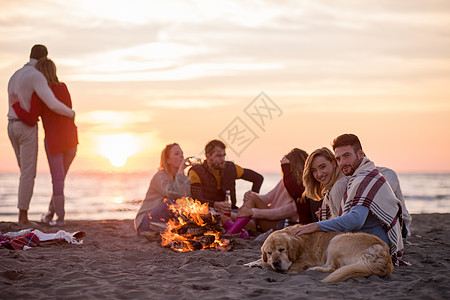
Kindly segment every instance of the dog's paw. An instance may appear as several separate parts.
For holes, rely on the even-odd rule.
[[[251,267],[263,267],[264,265],[264,264],[261,259],[245,264],[244,265],[244,266]]]

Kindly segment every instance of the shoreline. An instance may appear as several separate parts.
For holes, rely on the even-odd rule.
[[[326,284],[319,281],[327,275],[312,271],[299,274],[280,274],[268,269],[250,268],[243,265],[259,258],[261,241],[234,239],[233,250],[226,252],[200,251],[179,253],[162,247],[158,243],[137,235],[133,228],[133,220],[69,220],[62,229],[69,232],[82,231],[86,232],[83,246],[64,243],[34,247],[26,251],[1,248],[0,284],[3,298],[16,298],[51,299],[64,297],[69,299],[100,298],[118,298],[187,299],[198,298],[213,299],[252,298],[261,299],[286,298],[307,298],[317,299],[336,298],[357,299],[361,298],[372,299],[383,297],[405,299],[444,299],[450,297],[449,251],[450,213],[438,214],[412,214],[411,236],[407,238],[404,257],[412,266],[396,267],[391,275],[385,278],[373,277],[352,279],[338,284]],[[0,231],[19,231],[17,225],[12,222],[0,222]],[[54,227],[42,226],[41,231],[54,233],[58,230]]]

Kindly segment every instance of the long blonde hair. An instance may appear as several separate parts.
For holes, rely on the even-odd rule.
[[[171,177],[175,177],[169,173],[169,167],[167,161],[169,157],[171,149],[175,146],[179,146],[180,145],[176,143],[172,143],[165,146],[161,153],[160,165],[159,170],[163,170]]]
[[[325,192],[331,189],[334,184],[342,175],[341,171],[337,164],[336,158],[332,151],[325,147],[317,149],[310,154],[306,160],[305,165],[303,173],[303,182],[305,189],[304,195],[309,198],[318,201],[322,199]],[[334,168],[332,176],[329,182],[325,185],[318,182],[313,176],[311,171],[312,163],[315,158],[321,156],[322,156],[333,164]]]
[[[46,57],[42,57],[36,64],[36,69],[40,71],[44,75],[47,80],[49,86],[51,86],[54,84],[59,84],[59,81],[56,72],[56,66],[52,60]]]

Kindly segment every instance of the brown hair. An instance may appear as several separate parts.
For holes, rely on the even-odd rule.
[[[47,80],[49,86],[51,86],[54,84],[59,84],[59,81],[56,74],[56,66],[53,61],[45,57],[39,60],[36,65],[36,69],[40,71],[44,75]]]
[[[302,176],[305,163],[305,161],[308,157],[308,153],[303,150],[297,148],[293,148],[285,157],[289,160],[291,171],[299,184],[302,183]]]
[[[38,44],[37,44],[33,46],[30,53],[30,58],[32,58],[38,60],[44,57],[47,57],[48,53],[47,49],[44,45]]]
[[[212,154],[216,147],[220,147],[222,149],[226,149],[226,146],[222,141],[218,140],[212,140],[206,144],[205,149],[205,155],[208,154]]]
[[[305,166],[303,174],[303,181],[305,189],[304,195],[309,198],[318,201],[322,199],[325,192],[331,189],[334,184],[341,176],[341,171],[339,167],[337,167],[337,162],[334,155],[332,151],[325,147],[317,149],[310,154],[305,162]],[[312,163],[315,158],[320,156],[324,157],[334,165],[334,171],[331,178],[329,183],[325,185],[318,182],[314,177],[311,171]]]
[[[347,146],[351,146],[356,154],[358,152],[358,150],[362,150],[362,146],[359,139],[356,135],[352,134],[342,134],[334,139],[332,143],[333,150],[335,151],[337,147]]]

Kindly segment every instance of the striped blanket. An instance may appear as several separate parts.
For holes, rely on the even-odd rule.
[[[353,206],[360,205],[367,207],[370,211],[381,223],[387,234],[390,244],[390,251],[394,262],[398,265],[398,259],[402,256],[404,249],[401,232],[402,218],[402,208],[400,200],[395,197],[394,193],[384,177],[369,159],[365,158],[349,179],[346,190],[343,197],[339,215],[344,215],[348,213]]]
[[[331,189],[327,191],[324,195],[322,206],[319,211],[319,220],[322,221],[334,218],[339,217],[340,208],[343,196],[345,192],[347,187],[348,177],[344,176],[337,180],[334,184]]]
[[[26,234],[21,236],[17,236],[15,237],[0,233],[0,246],[3,247],[13,250],[22,250],[24,246],[32,247],[37,246],[39,242],[39,238],[32,232],[30,232]]]

